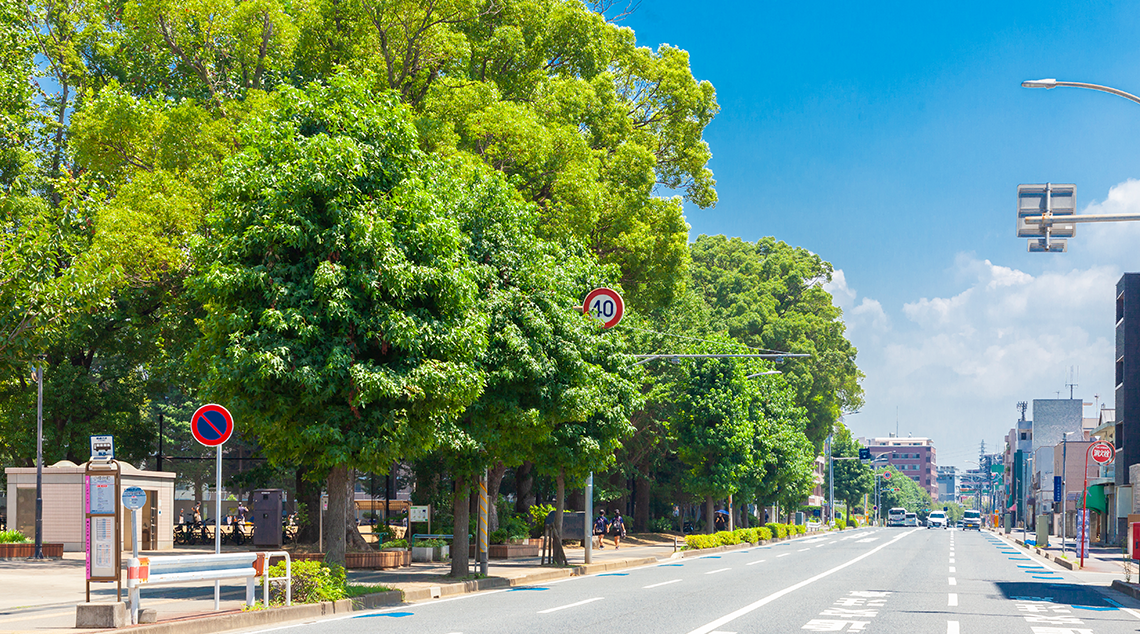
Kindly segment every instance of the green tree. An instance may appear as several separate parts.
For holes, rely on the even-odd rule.
[[[209,217],[209,234],[196,245],[201,271],[192,284],[207,313],[201,323],[203,336],[195,357],[205,375],[205,393],[230,407],[238,421],[256,435],[270,460],[329,469],[329,561],[343,564],[349,496],[349,469],[382,470],[399,458],[412,458],[431,449],[441,425],[451,424],[480,393],[482,380],[473,363],[486,344],[484,315],[476,309],[477,275],[464,251],[465,241],[450,204],[466,192],[446,185],[445,168],[419,155],[409,114],[392,96],[368,90],[369,79],[337,75],[326,86],[314,83],[302,90],[280,86],[241,129],[242,152],[226,163],[226,174],[218,183],[215,212]]]
[[[878,473],[890,472],[890,477],[881,476],[880,505],[884,517],[887,509],[899,507],[904,508],[909,512],[917,512],[931,508],[933,503],[930,494],[912,479],[899,471],[893,466],[877,469]]]
[[[834,428],[831,446],[832,457],[848,459],[834,461],[831,467],[834,478],[834,494],[836,499],[844,502],[848,509],[854,508],[864,494],[872,493],[874,489],[874,476],[870,467],[858,459],[860,445],[853,439],[849,430],[839,421]],[[830,491],[829,483],[825,474],[824,491]]]
[[[822,285],[831,279],[832,265],[806,249],[793,247],[770,237],[753,243],[734,238],[701,235],[692,245],[693,263],[693,283],[712,309],[714,325],[726,329],[731,337],[750,347],[778,351],[811,354],[810,358],[794,359],[780,367],[788,383],[795,391],[797,404],[806,409],[809,421],[806,434],[819,447],[842,412],[856,410],[862,401],[861,374],[855,364],[856,349],[845,339],[841,312]]]

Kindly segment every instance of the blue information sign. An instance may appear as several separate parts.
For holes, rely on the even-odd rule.
[[[1062,476],[1054,476],[1053,497],[1053,501],[1056,503],[1060,503],[1062,500],[1062,491],[1063,487]]]

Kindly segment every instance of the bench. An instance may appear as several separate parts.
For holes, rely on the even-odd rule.
[[[198,581],[215,581],[244,578],[246,582],[246,605],[253,606],[255,602],[255,582],[258,576],[264,579],[264,602],[268,608],[270,595],[269,588],[271,580],[285,580],[286,605],[291,605],[291,556],[285,551],[270,552],[258,552],[156,557],[145,557],[131,558],[128,563],[128,588],[130,600],[132,624],[137,624],[142,586],[180,583]],[[284,577],[270,577],[269,572],[270,557],[284,557],[286,571]]]

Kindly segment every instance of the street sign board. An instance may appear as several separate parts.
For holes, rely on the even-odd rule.
[[[892,476],[890,471],[885,471],[883,474],[884,479],[885,479],[889,480]]]
[[[624,303],[620,294],[612,289],[603,287],[592,290],[586,297],[583,306],[583,312],[601,320],[604,328],[610,328],[617,325],[622,319],[624,312]]]
[[[1050,210],[1055,218],[1049,234],[1053,238],[1069,238],[1074,236],[1076,223],[1065,223],[1056,218],[1057,216],[1072,215],[1076,212],[1075,184],[1024,184],[1018,186],[1017,225],[1017,237],[1026,238],[1046,238],[1046,232],[1040,224],[1026,222],[1027,218],[1041,215]]]
[[[125,488],[121,496],[123,505],[128,509],[133,511],[141,509],[145,504],[147,496],[144,490],[135,486]]]
[[[90,458],[93,461],[108,461],[114,459],[114,449],[113,436],[109,435],[94,435],[90,437],[90,445],[91,449]]]
[[[1059,504],[1062,500],[1062,493],[1063,487],[1062,476],[1054,476],[1053,493],[1053,501]]]
[[[429,506],[424,505],[422,506],[411,506],[409,509],[409,522],[425,522],[429,521]]]
[[[1108,464],[1112,462],[1115,455],[1115,451],[1112,445],[1104,441],[1098,441],[1091,446],[1090,450],[1090,454],[1093,460],[1100,464]]]
[[[206,404],[195,411],[191,423],[191,431],[196,440],[204,446],[218,446],[224,444],[232,435],[234,428],[232,416],[223,406],[215,404]]]

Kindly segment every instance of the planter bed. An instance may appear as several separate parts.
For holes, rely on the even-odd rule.
[[[411,551],[403,549],[387,549],[376,552],[349,552],[345,554],[346,569],[387,569],[411,566]],[[290,555],[293,562],[303,561],[323,561],[325,553],[302,553]],[[282,557],[274,557],[270,563],[274,564],[284,561]]]
[[[534,557],[539,557],[541,545],[527,543],[525,544],[493,544],[488,546],[488,556],[492,559],[508,559]]]
[[[35,544],[31,542],[27,543],[10,543],[0,544],[0,559],[13,559],[30,558],[34,556],[35,550]],[[48,558],[62,558],[63,554],[63,543],[42,543],[42,549],[43,555]]]

